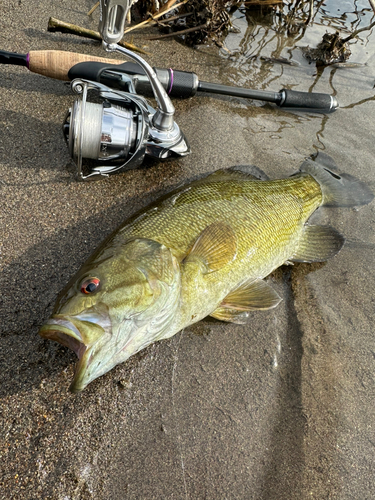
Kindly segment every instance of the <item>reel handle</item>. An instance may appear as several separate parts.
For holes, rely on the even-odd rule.
[[[103,41],[107,44],[117,44],[122,38],[124,34],[124,29],[127,16],[133,0],[100,0],[100,10],[99,33],[101,34]]]

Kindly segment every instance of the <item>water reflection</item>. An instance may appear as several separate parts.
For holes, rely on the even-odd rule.
[[[349,105],[343,107],[343,109],[351,109],[357,106],[365,104],[371,101],[375,101],[375,96],[371,97],[368,98],[364,99],[363,99],[357,102],[349,104]]]
[[[246,123],[242,130],[252,142],[259,142],[259,136],[264,136],[278,147],[286,142],[290,144],[294,132],[302,134],[308,131],[308,135],[312,140],[312,149],[319,150],[326,150],[325,133],[331,124],[336,127],[343,117],[343,110],[363,106],[374,100],[374,79],[371,69],[374,65],[371,59],[375,44],[370,37],[371,31],[361,32],[350,44],[351,56],[348,65],[319,66],[304,59],[302,48],[308,46],[315,48],[327,31],[340,30],[341,36],[346,36],[356,30],[369,25],[374,20],[374,14],[367,1],[353,1],[339,2],[334,0],[329,2],[314,1],[314,11],[309,23],[308,2],[297,1],[268,8],[249,9],[242,7],[232,13],[232,21],[239,31],[228,35],[225,41],[225,50],[221,50],[221,56],[226,62],[225,69],[220,75],[222,83],[256,89],[278,91],[285,88],[307,92],[320,92],[336,96],[341,108],[331,115],[312,113],[308,111],[297,112],[250,100],[232,99],[231,112],[235,112],[244,119]],[[253,106],[250,117],[249,106]]]
[[[347,36],[355,30],[368,26],[375,18],[374,13],[367,1],[318,1],[314,2],[314,10],[309,23],[309,3],[297,0],[288,4],[280,4],[272,8],[240,8],[232,13],[232,22],[240,32],[229,34],[225,41],[225,50],[221,50],[221,56],[229,61],[232,69],[227,76],[229,84],[240,86],[252,86],[258,89],[267,89],[279,82],[287,81],[288,88],[296,88],[313,71],[314,81],[307,86],[310,91],[320,92],[316,88],[319,81],[324,75],[328,82],[333,95],[337,95],[333,83],[337,68],[317,66],[306,61],[302,54],[301,48],[306,46],[315,47],[327,31],[338,30],[342,36]],[[362,70],[360,64],[366,64],[374,46],[374,41],[369,38],[373,30],[361,32],[355,39],[350,41],[351,58],[350,63],[358,64],[358,71]],[[337,75],[338,79],[343,75]]]

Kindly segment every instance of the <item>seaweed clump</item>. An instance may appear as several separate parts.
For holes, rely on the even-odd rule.
[[[308,46],[303,48],[303,55],[310,61],[315,61],[319,65],[323,65],[325,66],[336,63],[341,63],[347,61],[351,54],[348,44],[346,39],[341,38],[338,31],[334,33],[328,33],[324,34],[322,40],[315,49]]]

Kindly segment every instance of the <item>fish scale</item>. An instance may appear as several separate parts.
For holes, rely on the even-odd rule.
[[[182,259],[191,247],[202,230],[208,225],[216,221],[226,221],[234,230],[238,238],[238,252],[240,260],[244,258],[250,241],[260,249],[274,250],[284,261],[272,265],[281,265],[290,255],[285,247],[285,242],[296,236],[295,231],[302,228],[303,224],[321,203],[322,196],[319,184],[309,174],[302,174],[283,180],[267,181],[248,180],[214,182],[205,184],[199,180],[188,190],[183,190],[176,200],[176,194],[154,205],[140,218],[136,216],[121,228],[113,243],[118,244],[134,236],[153,239],[172,249],[178,258]],[[279,246],[284,249],[281,253]]]

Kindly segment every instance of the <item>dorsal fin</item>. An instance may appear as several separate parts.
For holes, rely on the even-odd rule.
[[[234,172],[241,172],[246,176],[243,178],[253,178],[257,180],[265,181],[269,180],[269,176],[262,170],[258,167],[254,165],[238,165],[231,167],[228,169]]]
[[[202,178],[194,182],[198,183],[202,182],[206,183],[209,182],[232,181],[260,180],[268,180],[268,177],[262,170],[255,166],[251,165],[239,165],[228,168],[217,170]]]

